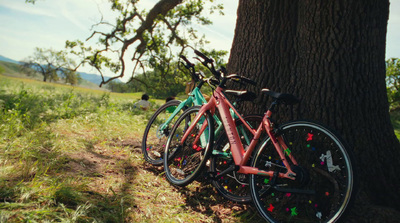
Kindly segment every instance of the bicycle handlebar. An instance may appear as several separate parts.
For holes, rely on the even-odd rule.
[[[204,62],[207,63],[213,63],[214,61],[213,59],[209,58],[199,51],[198,50],[194,50],[194,53],[203,59],[204,59]]]
[[[254,86],[256,86],[256,82],[246,77],[235,74],[230,74],[232,75],[227,76],[227,79],[230,79],[237,82],[245,83],[250,84]]]
[[[214,64],[214,60],[208,57],[199,51],[194,49],[194,53],[198,56],[204,60],[202,62],[199,58],[195,58],[197,59],[212,72],[212,73],[220,82],[219,86],[220,85],[221,87],[225,85],[227,80],[230,79],[234,81],[239,82],[245,84],[250,84],[254,86],[256,86],[256,82],[246,77],[237,75],[238,74],[232,74],[228,76],[224,77],[223,73],[224,74],[227,74],[227,71],[225,67],[221,66],[219,70],[215,70]]]
[[[180,58],[184,60],[186,63],[185,67],[188,69],[190,69],[191,67],[195,67],[193,66],[195,65],[188,61],[188,60],[184,55],[180,55]]]
[[[200,72],[196,73],[195,69],[195,65],[188,60],[184,55],[180,55],[180,58],[186,62],[186,64],[182,62],[181,62],[189,71],[191,75],[193,80],[196,82],[197,82],[204,78],[204,74],[203,74]]]
[[[220,79],[221,77],[221,71],[219,70],[215,70],[214,64],[214,60],[208,57],[199,51],[198,50],[194,50],[194,53],[198,56],[204,60],[202,62],[199,58],[195,58],[197,59],[206,67],[208,68],[217,79]],[[210,65],[212,66],[209,66]]]

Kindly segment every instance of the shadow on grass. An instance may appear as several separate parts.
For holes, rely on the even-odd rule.
[[[121,153],[113,153],[108,146],[103,147],[93,143],[88,142],[86,146],[86,150],[70,155],[69,167],[69,171],[72,175],[71,177],[81,176],[86,181],[81,191],[83,195],[80,204],[89,203],[93,205],[89,210],[88,216],[92,217],[98,221],[103,222],[125,222],[127,214],[128,207],[136,208],[133,195],[130,194],[129,185],[135,178],[136,168],[128,159],[128,155]]]
[[[219,195],[212,185],[210,180],[203,176],[199,176],[195,182],[197,186],[194,188],[189,189],[184,187],[175,186],[171,184],[182,196],[186,198],[186,206],[195,211],[208,216],[215,222],[221,223],[222,222],[239,222],[265,222],[257,213],[257,209],[251,205],[253,204],[239,204],[226,199]],[[150,172],[157,176],[165,174],[162,166],[153,166],[147,163],[144,163],[144,168]],[[205,171],[203,175],[206,175]]]
[[[100,148],[96,143],[86,142],[86,149],[63,154],[43,148],[26,160],[41,167],[30,175],[20,172],[16,172],[6,178],[0,178],[0,210],[0,217],[7,222],[30,221],[54,221],[95,222],[125,222],[128,207],[136,207],[133,196],[130,192],[128,185],[135,178],[136,168],[127,158],[126,154],[113,154],[108,151],[108,147]],[[41,157],[40,161],[34,157]]]

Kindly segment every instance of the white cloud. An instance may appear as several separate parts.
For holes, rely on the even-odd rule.
[[[82,20],[84,19],[77,13],[79,11],[75,11],[71,10],[71,2],[66,2],[65,0],[61,6],[61,15],[69,22],[82,30],[88,30],[88,26],[82,21],[85,21],[87,19]],[[75,6],[73,3],[72,7]]]
[[[0,6],[7,8],[11,10],[17,11],[23,13],[34,15],[50,17],[57,17],[57,15],[52,11],[48,10],[48,8],[41,8],[34,5],[28,4],[25,3],[25,1],[19,0],[15,0],[11,1],[7,0],[0,0]]]

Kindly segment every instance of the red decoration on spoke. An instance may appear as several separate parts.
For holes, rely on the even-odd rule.
[[[271,203],[269,207],[267,210],[271,212],[273,212],[274,207],[275,208]]]
[[[202,149],[200,146],[194,145],[193,144],[192,148],[197,151],[201,151]]]
[[[308,132],[308,136],[307,141],[312,141],[313,139],[313,134],[309,133]]]

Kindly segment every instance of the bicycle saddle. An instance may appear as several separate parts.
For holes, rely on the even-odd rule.
[[[288,105],[292,105],[296,104],[300,102],[300,100],[293,95],[284,93],[280,93],[271,91],[269,89],[265,88],[261,90],[263,91],[262,92],[284,104]]]
[[[240,100],[243,101],[252,101],[257,98],[257,95],[253,92],[245,90],[239,91],[241,90],[225,90],[224,92],[227,94],[233,95],[234,96]]]

